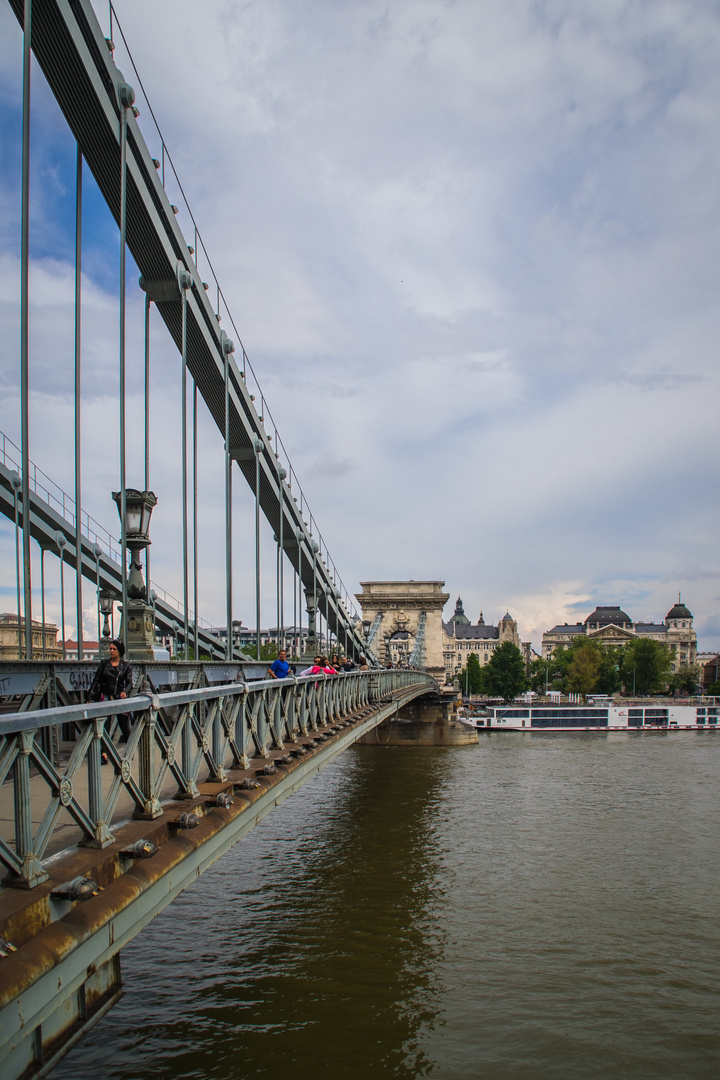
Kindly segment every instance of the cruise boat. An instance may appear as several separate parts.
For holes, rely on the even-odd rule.
[[[483,710],[482,714],[469,715],[464,711],[458,718],[480,730],[532,731],[622,731],[633,732],[653,730],[680,730],[717,731],[720,719],[720,699],[707,699],[700,704],[651,703],[616,703],[581,705],[540,705],[512,703],[505,706],[493,706]]]

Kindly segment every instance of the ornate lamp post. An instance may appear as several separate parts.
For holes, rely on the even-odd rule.
[[[111,637],[111,632],[109,622],[113,609],[113,605],[118,596],[113,590],[101,589],[98,594],[99,609],[104,621],[102,631],[102,636],[99,642],[99,656],[104,657],[109,656],[109,641]]]
[[[240,648],[240,639],[242,627],[242,620],[233,620],[231,625],[232,629],[232,650],[231,655],[234,659],[234,652]]]
[[[128,657],[137,660],[152,660],[154,656],[153,649],[155,642],[154,619],[154,607],[147,602],[147,594],[139,553],[150,545],[149,532],[150,517],[158,499],[152,491],[140,491],[136,489],[125,489],[125,542],[130,554],[130,568],[127,580],[127,612],[123,611],[120,632],[121,637],[126,636]],[[113,492],[113,498],[118,507],[118,513],[122,514],[122,492]]]
[[[304,649],[302,653],[301,660],[312,660],[318,652],[318,646],[316,628],[316,618],[317,610],[314,592],[307,590],[305,591],[306,603],[306,610],[308,617],[308,631]]]

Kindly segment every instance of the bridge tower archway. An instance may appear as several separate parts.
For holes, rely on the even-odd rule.
[[[397,662],[401,654],[407,660],[411,655],[418,636],[422,630],[423,669],[444,683],[444,668],[442,637],[442,612],[450,594],[443,592],[444,580],[410,581],[366,581],[360,583],[362,592],[355,595],[361,606],[363,621],[369,621],[375,632],[369,646],[383,662]]]

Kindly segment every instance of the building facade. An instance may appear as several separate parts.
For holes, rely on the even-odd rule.
[[[485,666],[490,660],[495,649],[501,644],[508,642],[515,645],[522,653],[527,664],[531,658],[531,642],[521,642],[516,622],[507,611],[497,626],[486,624],[482,611],[476,624],[472,624],[464,612],[462,600],[458,597],[453,615],[447,623],[443,623],[443,654],[446,681],[457,677],[466,665],[470,655],[475,653],[481,666]]]
[[[0,613],[0,659],[9,661],[25,659],[25,622],[21,616],[19,630],[17,614]],[[34,659],[61,660],[63,655],[61,644],[57,642],[58,628],[55,623],[32,620],[32,646]]]
[[[542,657],[547,660],[558,650],[566,649],[582,636],[608,646],[621,646],[638,639],[648,639],[657,641],[670,649],[672,673],[695,663],[697,654],[697,636],[693,626],[693,615],[678,596],[678,602],[667,613],[663,623],[634,622],[619,606],[599,606],[582,622],[574,624],[559,624],[543,634]]]

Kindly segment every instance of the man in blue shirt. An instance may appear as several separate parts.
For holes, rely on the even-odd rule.
[[[278,658],[269,666],[267,674],[275,679],[283,679],[287,677],[290,670],[290,666],[286,659],[286,652],[284,649],[279,652]]]

